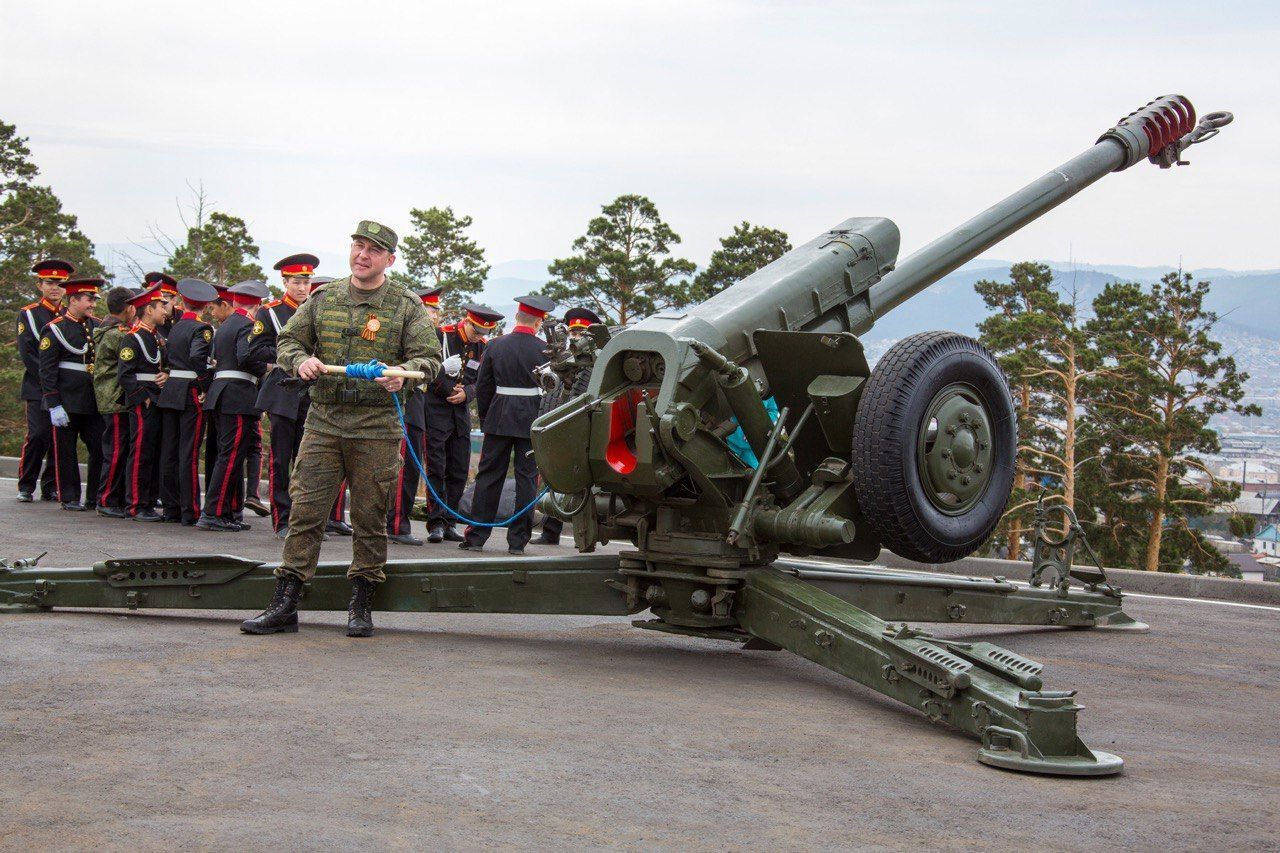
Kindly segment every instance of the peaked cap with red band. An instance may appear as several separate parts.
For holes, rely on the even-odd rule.
[[[41,280],[58,281],[66,281],[76,269],[71,263],[56,259],[50,258],[39,261],[31,267],[31,271]]]
[[[104,279],[100,278],[82,278],[66,281],[65,288],[67,297],[79,295],[90,295],[96,298],[100,298],[100,287],[106,283]]]
[[[251,306],[256,305],[270,296],[270,290],[262,281],[248,280],[230,287],[227,292],[234,304],[238,306]]]
[[[519,310],[534,317],[541,318],[556,307],[556,303],[548,297],[538,294],[530,294],[516,299]]]
[[[144,283],[149,286],[159,285],[161,292],[168,296],[178,295],[177,281],[174,277],[162,272],[148,272],[144,277]]]
[[[129,303],[141,311],[149,304],[153,302],[162,302],[166,298],[158,284],[139,292],[130,299]]]
[[[301,276],[312,276],[319,262],[317,256],[307,253],[299,253],[283,258],[272,267],[286,277]]]
[[[312,276],[310,280],[310,292],[314,293],[320,288],[330,283],[335,280],[333,277],[327,276]]]
[[[440,304],[440,295],[443,289],[442,287],[434,287],[415,290],[415,294],[420,298],[423,304],[429,307],[438,308]]]
[[[185,305],[188,309],[197,310],[207,304],[219,298],[219,292],[215,286],[202,280],[194,278],[184,278],[176,284],[177,291],[182,298]]]
[[[494,328],[502,318],[502,314],[486,306],[475,303],[468,303],[462,307],[466,312],[466,319],[477,327],[486,330]]]
[[[577,328],[585,328],[595,324],[603,323],[599,316],[587,308],[579,307],[574,307],[565,312],[564,319],[567,325],[570,329]]]

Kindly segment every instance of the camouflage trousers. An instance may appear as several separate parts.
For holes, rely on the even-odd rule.
[[[384,567],[387,553],[386,520],[391,493],[401,466],[400,439],[354,439],[328,435],[305,429],[289,487],[289,495],[292,505],[278,576],[292,576],[307,581],[314,575],[325,529],[339,484],[346,478],[350,489],[350,521],[354,532],[352,561],[347,573],[348,578],[363,577],[376,582],[385,581]]]

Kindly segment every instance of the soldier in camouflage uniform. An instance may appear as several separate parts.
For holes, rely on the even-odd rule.
[[[129,411],[118,377],[118,356],[136,314],[136,308],[129,301],[137,292],[126,287],[116,287],[109,291],[106,298],[109,315],[93,332],[95,354],[93,384],[98,409],[104,420],[102,463],[97,500],[97,513],[105,517],[123,519],[128,517],[125,508],[125,471],[128,457]]]
[[[315,383],[310,389],[311,405],[290,487],[291,515],[274,594],[264,613],[241,624],[246,633],[264,634],[297,631],[297,604],[305,582],[314,575],[326,521],[338,484],[346,477],[351,489],[351,518],[354,529],[353,558],[347,574],[353,582],[347,636],[372,636],[371,599],[375,584],[384,581],[387,544],[385,525],[391,491],[400,469],[401,427],[389,391],[405,399],[417,383],[385,376],[372,382],[323,373],[323,365],[377,361],[435,376],[441,365],[435,328],[419,298],[406,287],[388,279],[385,271],[394,262],[398,236],[389,227],[367,220],[357,225],[350,252],[351,277],[334,281],[302,304],[277,338],[276,363],[283,371]]]

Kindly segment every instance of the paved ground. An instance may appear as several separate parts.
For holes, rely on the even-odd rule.
[[[378,637],[362,642],[343,637],[340,614],[307,615],[303,633],[257,639],[238,634],[235,613],[60,612],[0,618],[0,848],[344,847],[470,848],[574,846],[716,850],[785,848],[1280,849],[1279,611],[1138,597],[1129,612],[1153,626],[1147,635],[1042,630],[944,629],[953,635],[985,635],[1047,664],[1048,686],[1080,689],[1085,742],[1128,759],[1125,775],[1101,780],[1055,780],[997,771],[975,762],[975,742],[796,657],[638,631],[621,619],[381,614]],[[82,565],[110,554],[228,551],[274,559],[279,550],[263,528],[238,537],[80,517],[74,527],[50,504],[23,507],[0,499],[4,557],[50,551],[49,565]],[[400,556],[462,553],[429,546],[394,550]],[[326,543],[326,559],[349,553],[346,539]]]

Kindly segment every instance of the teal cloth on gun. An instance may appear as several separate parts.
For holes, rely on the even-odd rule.
[[[749,444],[740,425],[725,441],[739,459],[749,466],[755,468],[759,466],[759,460]],[[772,421],[776,422],[779,412],[776,400],[772,396],[762,401]],[[738,423],[734,417],[734,423]]]

